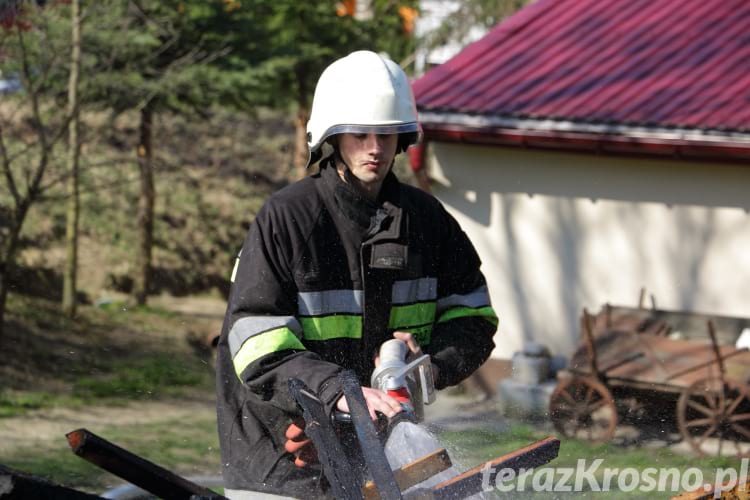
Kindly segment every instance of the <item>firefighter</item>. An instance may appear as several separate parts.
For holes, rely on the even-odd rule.
[[[313,498],[331,496],[319,464],[309,463],[314,452],[305,440],[298,422],[302,414],[289,392],[288,379],[299,378],[320,397],[329,412],[349,410],[336,374],[345,369],[353,370],[359,377],[372,418],[378,413],[391,417],[401,410],[399,402],[381,392],[367,387],[379,345],[394,337],[406,342],[413,353],[430,353],[436,389],[456,384],[476,370],[488,357],[494,346],[492,338],[497,324],[477,254],[464,232],[436,199],[420,190],[399,182],[392,170],[395,156],[418,141],[421,131],[408,78],[396,63],[371,51],[357,51],[332,63],[322,74],[316,86],[307,135],[311,165],[319,163],[319,172],[274,193],[258,213],[242,247],[232,275],[232,287],[218,348],[217,385],[218,426],[226,493],[229,498],[258,498],[258,494]]]

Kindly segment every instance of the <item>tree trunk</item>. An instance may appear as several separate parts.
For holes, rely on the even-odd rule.
[[[9,279],[8,275],[10,271],[10,263],[1,263],[2,269],[0,269],[0,350],[3,346],[4,315],[6,306],[6,302],[9,286]]]
[[[12,263],[7,261],[0,262],[0,350],[2,350],[3,346],[4,315],[6,307],[7,297],[9,289],[9,279],[11,272]]]
[[[145,305],[151,282],[151,267],[153,236],[155,191],[152,158],[152,139],[153,109],[150,103],[141,110],[141,117],[138,152],[137,152],[140,175],[140,193],[138,205],[138,218],[139,244],[138,249],[134,283],[134,297],[138,305]]]
[[[71,40],[72,46],[70,72],[68,88],[68,111],[72,117],[69,124],[68,145],[68,169],[69,173],[68,190],[69,195],[66,218],[66,262],[63,278],[63,299],[62,303],[63,313],[72,319],[76,312],[77,257],[79,214],[79,168],[80,146],[79,136],[80,126],[80,117],[78,107],[78,85],[80,69],[81,33],[80,0],[72,0],[71,5],[72,10],[71,19]]]
[[[306,126],[309,119],[309,112],[306,106],[299,105],[297,113],[294,120],[295,126],[295,141],[293,165],[294,173],[294,178],[300,179],[306,176],[307,172],[307,164],[309,156],[306,130]]]
[[[2,260],[0,260],[0,353],[3,343],[4,315],[7,303],[7,299],[15,269],[15,257],[18,246],[22,226],[29,206],[23,201],[16,209],[13,214],[13,220],[9,232],[7,241],[2,249]]]

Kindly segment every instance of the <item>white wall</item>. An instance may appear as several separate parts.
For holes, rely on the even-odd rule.
[[[636,306],[641,286],[655,296],[659,308],[750,317],[750,167],[663,160],[650,160],[452,144],[431,143],[430,175],[437,180],[433,192],[451,210],[478,249],[500,324],[494,357],[508,358],[529,338],[547,344],[554,353],[569,355],[578,341],[578,322],[583,306],[597,312],[603,303]]]

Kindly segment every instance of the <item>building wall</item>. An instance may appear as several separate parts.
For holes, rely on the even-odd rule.
[[[735,316],[750,316],[750,166],[627,158],[430,142],[430,174],[435,180],[434,193],[457,219],[477,247],[500,321],[493,358],[509,358],[527,339],[546,343],[553,353],[568,356],[578,342],[580,314],[584,306],[594,313],[605,303],[636,306],[642,286],[653,295],[659,308]]]

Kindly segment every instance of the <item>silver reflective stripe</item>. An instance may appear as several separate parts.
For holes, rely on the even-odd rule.
[[[319,316],[337,313],[354,314],[362,314],[363,295],[363,291],[359,290],[328,290],[320,292],[300,292],[298,295],[298,306],[299,314],[303,316]]]
[[[419,132],[419,126],[416,121],[415,122],[402,123],[375,125],[359,125],[351,124],[337,125],[330,128],[325,132],[324,137],[329,137],[333,135],[344,133],[357,133],[392,134],[414,132]]]
[[[407,304],[420,302],[433,301],[437,298],[437,278],[421,278],[419,279],[404,281],[394,281],[392,291],[392,302],[394,305],[401,304]]]
[[[460,295],[457,294],[446,297],[437,301],[437,315],[439,315],[446,310],[456,306],[465,307],[476,308],[490,305],[490,300],[487,287],[484,284],[468,294]]]
[[[294,497],[278,495],[268,493],[245,490],[234,490],[225,487],[223,495],[230,500],[271,500],[284,499],[293,500],[296,498]]]
[[[302,327],[294,316],[248,316],[239,319],[235,322],[230,331],[228,337],[229,346],[232,357],[235,356],[245,341],[252,337],[271,330],[284,327],[289,328],[298,337],[302,338]]]
[[[242,252],[241,248],[236,258],[234,266],[232,272],[230,280],[231,283],[235,283],[236,275],[238,268]]]

